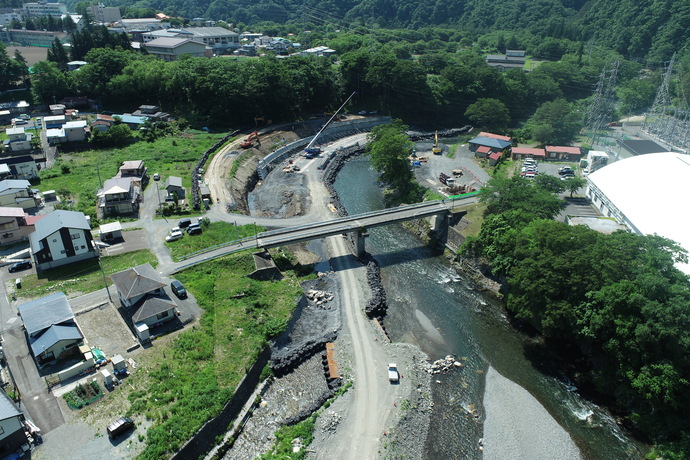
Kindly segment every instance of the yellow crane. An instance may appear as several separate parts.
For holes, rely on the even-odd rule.
[[[442,150],[439,146],[438,139],[438,131],[436,131],[435,136],[435,144],[433,148],[432,149],[433,154],[438,155],[442,154]]]

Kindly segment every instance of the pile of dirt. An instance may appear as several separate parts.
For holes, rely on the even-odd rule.
[[[306,176],[298,173],[288,173],[275,169],[265,180],[260,182],[247,196],[247,208],[250,214],[260,216],[286,218],[303,215],[308,211],[311,204],[311,196]]]

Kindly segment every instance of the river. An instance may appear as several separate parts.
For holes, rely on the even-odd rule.
[[[433,360],[449,354],[458,356],[465,364],[461,370],[434,377],[432,383],[434,406],[427,448],[427,459],[482,459],[482,452],[478,447],[483,434],[482,405],[486,372],[491,367],[529,392],[571,436],[585,460],[637,459],[643,457],[639,447],[620,430],[608,412],[581,398],[573,387],[559,379],[542,373],[528,357],[533,340],[510,327],[499,301],[476,290],[468,279],[452,270],[445,259],[422,244],[419,239],[399,225],[371,229],[365,246],[381,265],[383,282],[388,295],[389,307],[386,325],[392,339],[418,345]],[[360,157],[349,162],[339,173],[335,186],[342,203],[350,214],[383,208],[383,200],[376,173],[370,166],[367,157]],[[549,443],[549,439],[537,436],[522,443]],[[480,416],[478,420],[471,414],[474,409]]]

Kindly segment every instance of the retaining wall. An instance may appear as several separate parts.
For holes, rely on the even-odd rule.
[[[375,117],[344,121],[335,123],[327,127],[320,136],[317,145],[331,142],[336,139],[362,132],[368,132],[374,127],[378,125],[390,122],[390,117]],[[266,156],[259,163],[257,170],[260,178],[264,179],[275,166],[285,160],[289,157],[303,150],[312,140],[314,136],[304,138],[287,145]]]

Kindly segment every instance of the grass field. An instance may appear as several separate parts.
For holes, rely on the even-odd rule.
[[[62,200],[71,200],[73,208],[95,218],[97,193],[102,182],[116,175],[121,164],[126,160],[144,160],[146,166],[150,175],[156,172],[160,173],[163,183],[168,175],[180,176],[188,191],[191,187],[191,172],[196,165],[203,152],[224,136],[224,133],[209,134],[202,131],[188,131],[178,135],[161,138],[152,143],[140,141],[119,149],[88,150],[78,152],[62,153],[51,170],[43,170],[40,174],[40,183],[35,187],[42,191],[55,190]]]
[[[227,242],[253,236],[258,232],[265,231],[264,227],[252,225],[236,226],[232,224],[224,222],[217,222],[202,226],[203,230],[202,234],[198,235],[191,235],[185,234],[182,239],[172,242],[166,242],[172,257],[175,260],[179,260],[180,257]]]
[[[118,390],[118,395],[91,406],[85,416],[94,412],[108,414],[112,412],[132,414],[146,418],[153,425],[147,430],[146,447],[139,459],[166,459],[210,418],[218,414],[247,370],[251,366],[269,338],[283,330],[301,292],[299,281],[290,270],[284,271],[284,280],[260,282],[246,276],[255,269],[252,257],[249,251],[215,260],[179,273],[177,277],[195,297],[199,305],[205,311],[198,324],[176,335],[155,340],[150,350],[138,356],[137,370]]]
[[[68,295],[79,293],[83,294],[104,288],[103,274],[100,269],[97,258],[86,261],[56,268],[43,272],[39,275],[34,274],[22,277],[22,288],[16,291],[16,298],[28,300],[61,291]],[[122,254],[102,257],[102,263],[108,285],[112,285],[108,275],[149,262],[153,267],[157,267],[157,259],[149,250],[141,250]]]

